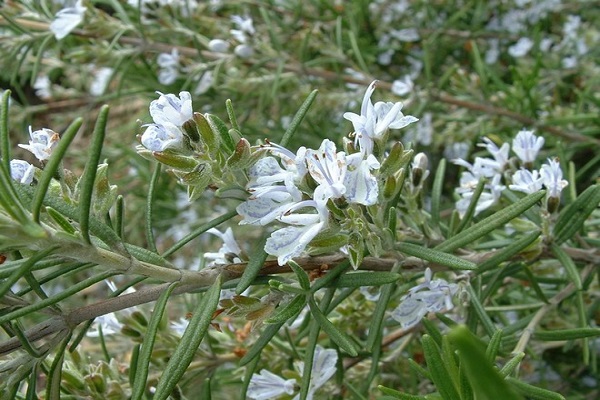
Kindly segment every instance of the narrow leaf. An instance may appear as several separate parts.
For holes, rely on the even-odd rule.
[[[496,267],[501,263],[510,259],[531,245],[540,236],[541,232],[539,231],[534,231],[519,238],[500,250],[491,257],[480,264],[478,270],[479,273],[483,272]]]
[[[238,283],[235,290],[238,295],[244,292],[252,283],[258,275],[259,271],[263,267],[268,255],[264,250],[264,246],[269,235],[264,235],[255,245],[248,262]]]
[[[348,336],[337,329],[327,318],[319,308],[313,299],[309,299],[309,305],[312,315],[321,328],[325,331],[330,339],[340,347],[340,349],[344,351],[352,357],[356,357],[358,353],[354,343]]]
[[[437,251],[450,252],[468,244],[473,243],[495,229],[505,226],[507,223],[531,207],[539,201],[545,196],[546,191],[540,191],[529,195],[488,217],[463,231],[435,247]]]
[[[506,381],[518,392],[523,395],[528,399],[535,400],[565,400],[565,397],[561,394],[544,389],[528,384],[518,379],[510,377],[506,378]]]
[[[265,320],[265,324],[279,324],[284,323],[291,318],[295,316],[303,309],[306,304],[306,295],[296,295],[290,302],[285,305],[278,308],[276,310],[269,318]]]
[[[582,284],[580,276],[576,266],[574,262],[568,254],[559,246],[555,244],[552,244],[551,247],[552,252],[560,262],[564,268],[570,280],[575,286],[577,290],[582,290]]]
[[[400,274],[393,272],[387,272],[384,271],[380,272],[358,272],[348,273],[341,276],[336,280],[331,283],[331,285],[337,288],[348,287],[352,287],[357,288],[367,286],[380,286],[398,281],[401,277]]]
[[[408,243],[400,243],[395,247],[401,252],[435,263],[446,266],[452,269],[461,270],[474,270],[478,267],[475,263],[462,259],[459,257],[435,249],[431,249]]]
[[[242,358],[239,363],[240,366],[243,366],[247,364],[260,354],[264,347],[265,347],[269,344],[271,340],[277,333],[281,327],[285,322],[280,322],[282,323],[267,325],[261,334],[254,344],[246,354]]]
[[[461,325],[451,330],[448,336],[450,340],[458,350],[458,355],[462,365],[464,364],[470,384],[477,399],[488,400],[500,399],[507,400],[517,400],[523,398],[515,393],[514,393],[495,367],[489,362],[486,356],[483,344],[463,325]]]
[[[172,292],[178,284],[176,282],[169,285],[167,289],[163,292],[155,304],[154,309],[142,342],[142,347],[137,359],[135,379],[133,383],[131,399],[136,400],[142,399],[145,389],[155,341],[166,306]]]
[[[581,229],[585,221],[596,208],[600,202],[600,185],[592,185],[579,195],[575,201],[567,206],[560,214],[553,229],[554,242],[559,245],[573,237],[577,231]]]
[[[82,236],[86,243],[91,244],[89,229],[89,222],[91,210],[91,206],[96,174],[99,162],[106,131],[106,127],[109,109],[108,105],[104,105],[100,110],[93,133],[91,146],[89,148],[89,154],[85,169],[79,183],[80,188],[79,203],[79,223]]]
[[[443,360],[441,356],[439,347],[435,343],[433,339],[428,335],[424,335],[422,339],[423,351],[431,377],[438,391],[444,400],[460,400],[460,397],[455,387]]]
[[[318,90],[313,90],[306,99],[301,106],[295,115],[290,124],[279,143],[280,145],[285,147],[299,126],[315,99],[318,93]]]
[[[201,301],[196,308],[190,321],[180,341],[161,375],[153,399],[158,400],[166,400],[171,394],[186,371],[193,358],[198,347],[203,339],[206,335],[219,301],[221,286],[221,277],[219,277],[207,292],[203,296]]]
[[[538,340],[545,341],[557,341],[572,340],[591,337],[600,337],[600,328],[578,328],[576,329],[567,329],[547,331],[536,331],[534,334],[534,338]]]

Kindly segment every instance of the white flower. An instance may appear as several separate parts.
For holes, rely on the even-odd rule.
[[[229,49],[230,45],[227,41],[220,39],[213,39],[209,41],[208,46],[209,50],[213,52],[222,53],[227,53]]]
[[[60,138],[59,134],[47,128],[43,128],[39,130],[34,131],[33,132],[30,125],[29,129],[31,140],[29,141],[29,145],[19,144],[18,146],[31,152],[38,160],[43,161],[49,159],[53,150],[57,145]]]
[[[170,123],[178,127],[180,127],[188,120],[192,119],[193,113],[191,97],[190,93],[186,91],[179,92],[179,98],[173,94],[164,94],[157,92],[160,96],[158,100],[153,100],[150,104],[150,112],[155,124],[162,125]]]
[[[247,34],[254,35],[255,31],[253,25],[253,21],[251,17],[243,17],[239,15],[233,15],[230,20],[237,26],[238,30],[231,30],[232,35],[237,38],[240,33],[243,35]],[[237,40],[244,43],[244,40]]]
[[[27,162],[23,160],[14,159],[10,161],[10,168],[11,178],[19,183],[28,185],[32,183],[34,175],[35,170],[34,166]]]
[[[348,168],[344,179],[344,185],[346,189],[344,196],[349,203],[354,203],[366,205],[375,205],[378,201],[378,188],[377,179],[372,175],[371,170],[380,169],[380,164],[372,154],[368,155],[364,160],[361,153],[356,153],[346,157],[347,167]]]
[[[247,59],[253,56],[254,54],[254,50],[251,46],[244,44],[239,44],[241,45],[237,45],[234,49],[234,54],[239,57],[243,59]]]
[[[67,36],[71,31],[83,21],[84,14],[86,11],[86,7],[82,6],[82,0],[78,0],[73,7],[67,7],[62,9],[56,14],[54,19],[49,28],[54,34],[56,39],[60,40]]]
[[[564,188],[568,185],[567,181],[562,179],[562,171],[560,167],[560,163],[556,160],[548,159],[548,163],[541,166],[540,172],[544,185],[548,191],[547,196],[553,198],[560,198],[561,193]]]
[[[332,349],[326,349],[317,344],[315,349],[311,371],[307,400],[312,400],[315,392],[327,382],[336,372],[338,356],[337,351]],[[300,361],[297,365],[298,372],[301,376],[304,375],[304,363]],[[299,394],[294,397],[294,400],[299,399]]]
[[[516,43],[508,48],[508,53],[513,57],[517,58],[525,56],[529,52],[533,46],[534,42],[530,39],[525,37],[519,39]]]
[[[412,92],[414,85],[413,81],[409,75],[405,75],[402,79],[395,80],[392,84],[391,92],[399,96],[404,96]]]
[[[474,215],[476,215],[490,207],[498,201],[505,186],[500,185],[501,175],[497,174],[493,176],[492,181],[485,184],[484,189],[488,189],[490,192],[483,191],[478,200],[475,208]],[[465,215],[468,207],[472,200],[474,192],[473,191],[477,184],[479,179],[468,173],[464,173],[461,177],[461,186],[455,190],[462,198],[456,202],[456,208],[461,218]]]
[[[499,40],[497,39],[491,39],[488,41],[489,47],[485,54],[485,62],[488,64],[495,64],[497,61],[499,57],[500,52],[499,49]]]
[[[168,324],[170,328],[177,336],[182,337],[189,324],[189,320],[183,317],[182,317],[177,321],[173,321]]]
[[[165,85],[169,85],[175,82],[179,74],[179,54],[177,48],[173,48],[172,53],[160,53],[157,58],[157,64],[161,67],[158,78],[160,83]]]
[[[231,262],[241,262],[239,256],[242,251],[236,241],[231,228],[227,228],[224,233],[221,232],[215,228],[210,228],[207,232],[219,237],[223,242],[223,244],[217,253],[204,253],[204,258],[214,260],[210,265],[223,264],[227,264]]]
[[[425,282],[418,285],[410,289],[408,294],[403,296],[401,304],[391,313],[392,318],[399,322],[403,329],[408,329],[418,324],[423,317],[430,312],[439,312],[443,310],[451,310],[453,307],[452,298],[458,290],[458,285],[446,281],[442,279],[431,280],[432,271],[428,268],[425,273]]]
[[[211,87],[214,81],[213,74],[213,72],[209,70],[203,73],[195,89],[194,90],[194,94],[198,96],[199,95],[206,93]]]
[[[183,144],[183,135],[180,129],[172,123],[167,122],[163,125],[154,124],[150,124],[142,135],[141,140],[142,145],[149,150],[158,152],[162,152],[169,148],[176,149],[182,148]]]
[[[115,69],[108,67],[102,67],[95,71],[93,75],[94,75],[92,82],[90,85],[89,90],[90,94],[94,96],[101,96],[105,91],[111,77]]]
[[[527,194],[531,194],[536,192],[542,189],[542,182],[543,178],[539,177],[539,174],[537,170],[531,171],[524,169],[515,172],[512,177],[513,184],[510,184],[509,187],[512,190],[523,192]]]
[[[290,379],[286,380],[268,370],[262,369],[259,374],[253,374],[250,381],[246,395],[251,399],[258,400],[268,400],[276,398],[284,394],[292,395],[294,392],[296,381],[295,379]]]
[[[501,173],[504,169],[507,164],[508,164],[510,147],[508,143],[503,143],[499,149],[496,144],[485,136],[482,140],[486,143],[479,144],[480,147],[485,147],[489,153],[493,156],[496,164],[495,167],[496,172]]]
[[[419,40],[420,38],[418,31],[414,28],[407,28],[405,29],[397,30],[393,30],[390,32],[391,36],[402,42],[414,42]]]
[[[310,174],[319,185],[315,190],[315,200],[319,200],[336,199],[342,197],[346,191],[346,187],[344,181],[347,169],[345,153],[343,152],[336,153],[336,146],[332,141],[325,139],[318,150],[309,149],[306,155],[308,170]]]
[[[536,137],[533,133],[533,131],[521,130],[513,140],[512,150],[523,163],[531,163],[535,161],[538,153],[543,146],[545,141],[543,137]]]
[[[343,117],[353,123],[356,141],[360,146],[362,152],[366,154],[372,154],[374,140],[381,138],[388,129],[400,129],[418,120],[418,119],[412,116],[405,116],[401,111],[403,105],[400,102],[394,103],[377,102],[374,106],[371,100],[371,96],[375,89],[377,81],[373,81],[368,87],[363,99],[360,115],[349,112],[344,113]]]
[[[91,327],[92,330],[88,331],[86,335],[89,337],[100,337],[100,328],[102,331],[102,335],[105,336],[112,335],[120,332],[123,325],[119,322],[114,313],[111,313],[97,317]]]
[[[38,75],[35,81],[33,86],[35,91],[35,94],[42,99],[48,99],[52,96],[51,91],[51,87],[52,83],[47,75]]]
[[[329,214],[325,204],[312,200],[307,200],[294,204],[278,219],[282,222],[291,225],[280,229],[272,233],[270,237],[268,238],[264,248],[267,253],[278,257],[278,263],[281,267],[294,257],[299,256],[310,242],[320,231],[326,227]],[[299,209],[313,207],[318,213],[295,214],[291,213]]]

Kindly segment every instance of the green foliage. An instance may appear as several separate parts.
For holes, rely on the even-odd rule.
[[[102,399],[256,398],[260,393],[260,373],[278,392],[262,398],[314,398],[479,399],[590,399],[598,396],[598,312],[600,130],[596,47],[600,15],[583,2],[468,1],[464,2],[396,1],[183,2],[84,0],[82,20],[62,38],[51,30],[64,2],[56,1],[1,3],[0,80],[3,90],[0,111],[0,398],[33,399],[81,398]],[[518,154],[515,134],[525,128],[546,141],[533,161]],[[555,164],[555,186],[532,181],[525,194],[519,193],[517,172],[546,173]],[[176,129],[160,132],[177,143],[166,148],[149,146],[143,134],[169,123]],[[262,197],[275,199],[267,211],[280,213],[270,219],[260,207],[250,209],[262,222],[248,221],[240,207]],[[400,130],[383,126],[387,111],[419,118]],[[185,115],[185,121],[159,123],[150,102],[159,97],[173,119]],[[370,109],[362,97],[374,78],[372,100],[379,115],[357,123]],[[193,110],[180,113],[171,93],[179,100],[191,92]],[[41,126],[56,127],[57,137],[34,139]],[[302,249],[282,263],[275,251],[286,247]],[[351,201],[372,190],[377,187],[376,201]],[[324,138],[337,146],[336,153],[319,146]],[[464,158],[461,172],[451,161]],[[352,124],[342,116],[354,112]]]

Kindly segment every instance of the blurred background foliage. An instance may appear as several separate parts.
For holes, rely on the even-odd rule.
[[[48,27],[63,3],[57,0],[24,1],[5,0],[0,11],[0,86],[11,90],[10,129],[13,144],[26,141],[29,126],[63,131],[74,118],[84,116],[84,130],[69,149],[68,169],[83,170],[93,124],[102,104],[110,104],[111,110],[103,157],[109,161],[109,180],[127,195],[125,236],[132,242],[144,247],[144,203],[154,167],[136,154],[134,149],[142,124],[150,122],[148,103],[160,93],[192,92],[196,111],[211,112],[225,119],[225,100],[232,99],[243,134],[254,144],[267,138],[277,143],[303,100],[315,88],[320,94],[288,147],[317,146],[325,137],[338,141],[353,128],[341,117],[344,111],[358,111],[366,86],[374,79],[381,80],[376,98],[404,102],[404,111],[422,120],[396,138],[428,155],[433,171],[439,160],[477,154],[480,136],[488,136],[498,143],[507,142],[522,128],[531,129],[547,140],[540,159],[556,155],[573,163],[567,199],[597,181],[600,168],[600,2],[596,1],[461,0],[449,1],[321,1],[160,1],[85,0],[85,19],[65,38],[57,41]],[[595,354],[591,367],[580,365],[582,347],[555,345],[549,342],[521,366],[530,381],[579,399],[598,396],[598,360]],[[188,205],[183,191],[173,179],[159,179],[154,223],[160,248],[165,249],[182,235],[227,208],[221,201],[207,198]],[[69,390],[76,396],[96,388],[86,353],[105,353],[105,361],[96,362],[96,368],[106,370],[115,391],[127,380],[118,362],[110,359],[140,339],[139,324],[131,315],[125,323],[132,342],[107,340],[113,347],[109,351],[92,341],[68,362],[74,376],[87,368],[85,391],[79,378]],[[412,334],[383,359],[379,383],[415,394],[431,392],[431,384],[405,362],[406,355],[422,365],[424,354]],[[509,277],[492,301],[500,319],[513,318],[540,300],[524,288],[531,277],[521,273]],[[235,361],[250,331],[239,325],[234,336],[216,332],[198,351],[202,356],[221,353],[214,365]],[[339,309],[340,325],[359,335],[375,305],[358,295]],[[443,207],[449,216],[458,179],[458,167],[449,166],[444,184]],[[175,265],[198,269],[206,243],[179,253]],[[213,380],[213,388],[223,385],[222,399],[239,390],[241,374]],[[276,354],[282,346],[276,341],[264,350],[274,371],[292,367]],[[369,373],[369,360],[357,360],[344,379],[359,382]],[[569,303],[553,311],[548,324],[563,328],[565,316],[577,314]],[[600,324],[598,283],[587,298],[590,319]],[[200,363],[187,383],[201,382],[215,371]],[[157,349],[168,353],[175,339],[165,325]],[[232,30],[244,29],[232,16],[251,20],[252,30],[247,24],[243,43]],[[212,40],[221,39],[229,45],[223,53]],[[173,56],[171,67],[159,61],[162,54]],[[542,284],[557,285],[561,278],[550,276]],[[236,55],[234,48],[245,43],[250,49]],[[185,303],[170,318],[186,315]],[[255,238],[256,234],[247,229],[240,237]],[[31,156],[17,150],[15,155],[28,160]],[[99,293],[89,292],[90,298],[103,296]]]

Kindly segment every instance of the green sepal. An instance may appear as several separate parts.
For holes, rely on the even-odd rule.
[[[350,236],[348,242],[348,252],[349,260],[354,270],[358,269],[362,263],[365,249],[365,245],[363,240],[360,234],[353,232]]]
[[[254,162],[251,151],[251,146],[249,142],[244,138],[240,138],[238,142],[232,155],[227,159],[226,164],[229,168],[236,170],[244,169],[250,167]]]
[[[217,116],[212,114],[206,113],[204,116],[215,136],[219,137],[221,144],[222,144],[221,149],[226,154],[231,154],[235,149],[235,145],[233,140],[230,135],[229,130],[223,121]]]
[[[195,157],[183,155],[176,151],[171,149],[166,149],[161,152],[152,152],[153,157],[161,163],[174,168],[181,171],[186,172],[192,171],[197,167],[200,162]]]
[[[103,217],[115,203],[118,195],[118,187],[115,185],[110,185],[107,174],[108,168],[108,164],[103,163],[98,165],[94,184],[94,189],[92,199],[92,206],[94,214],[98,217]]]
[[[207,148],[211,158],[214,158],[219,148],[220,144],[219,136],[212,130],[209,123],[203,114],[195,112],[193,115],[193,118],[199,131],[202,140]]]

